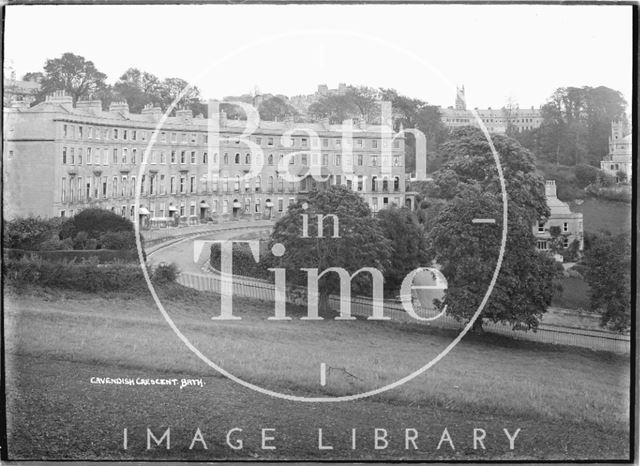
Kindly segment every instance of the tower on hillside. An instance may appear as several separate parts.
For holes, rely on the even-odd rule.
[[[455,109],[458,110],[466,110],[466,104],[465,91],[464,84],[462,87],[458,87],[456,88],[456,92]]]

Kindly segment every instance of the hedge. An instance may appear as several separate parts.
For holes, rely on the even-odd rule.
[[[120,250],[105,249],[89,250],[49,250],[37,251],[17,249],[5,249],[4,254],[5,260],[17,260],[26,257],[33,257],[52,262],[80,262],[90,260],[95,260],[101,264],[117,262],[134,263],[138,263],[139,259],[138,254],[136,249]]]

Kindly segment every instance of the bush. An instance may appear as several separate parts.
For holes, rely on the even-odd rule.
[[[599,170],[593,166],[584,164],[580,164],[575,166],[575,176],[577,183],[578,187],[584,188],[591,184],[595,184],[598,179],[598,174]]]
[[[176,264],[172,263],[168,264],[162,263],[157,266],[153,272],[152,276],[152,280],[157,283],[166,283],[175,282],[180,272]]]
[[[134,231],[133,223],[129,220],[111,211],[97,208],[90,208],[82,211],[77,214],[70,220],[70,224],[66,224],[61,232],[61,238],[71,237],[75,237],[77,233],[83,231],[87,232],[89,238],[98,238],[106,232]]]
[[[48,251],[57,250],[72,249],[72,243],[70,239],[62,241],[57,238],[58,237],[53,237],[41,243],[39,249],[42,251]]]
[[[84,231],[79,231],[75,236],[73,240],[73,249],[79,249],[81,250],[86,249],[86,244],[89,238],[88,233]]]
[[[46,219],[42,219],[38,217],[29,217],[27,218],[18,218],[4,223],[3,234],[3,246],[6,248],[11,248],[37,250],[43,242],[50,240],[53,237],[57,236],[65,219],[58,218]]]
[[[132,231],[116,231],[112,232],[108,232],[101,235],[99,239],[99,244],[102,249],[106,249],[123,250],[136,248],[135,237],[135,233]]]
[[[273,281],[273,273],[267,270],[270,266],[272,257],[268,250],[268,241],[260,241],[260,261],[256,263],[248,244],[234,244],[232,256],[232,274],[237,275],[251,277]],[[210,261],[211,266],[217,270],[221,270],[221,252],[219,243],[216,243],[211,246]]]

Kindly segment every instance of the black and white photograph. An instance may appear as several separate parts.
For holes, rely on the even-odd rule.
[[[627,2],[572,3],[264,2],[235,0],[206,3],[10,2],[3,3],[2,300],[2,461],[277,462],[637,462],[636,391],[636,216],[638,3]]]

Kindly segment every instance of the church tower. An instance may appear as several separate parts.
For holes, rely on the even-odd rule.
[[[464,84],[462,87],[458,87],[456,88],[456,92],[455,109],[458,110],[466,110],[466,106],[465,91]]]

